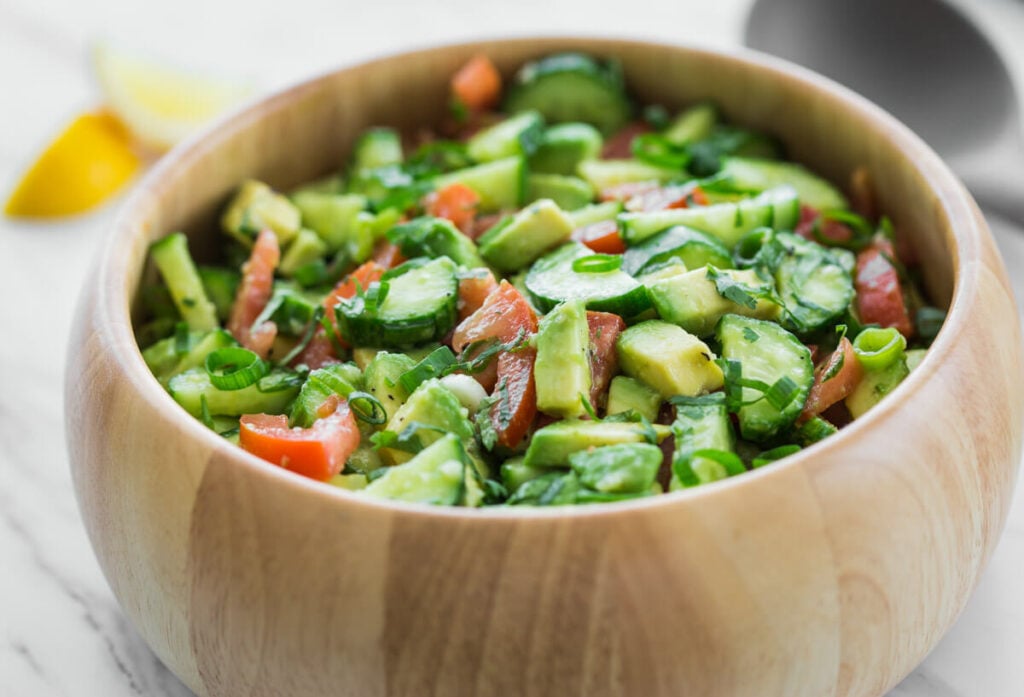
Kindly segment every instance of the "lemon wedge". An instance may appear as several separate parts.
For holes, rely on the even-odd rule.
[[[26,173],[5,205],[5,213],[10,216],[29,217],[55,217],[80,213],[97,205],[119,190],[132,177],[141,163],[133,148],[131,136],[117,119],[107,112],[100,111],[78,115],[49,146]]]
[[[100,43],[94,50],[94,68],[107,103],[112,110],[145,145],[158,150],[166,150],[219,114],[236,105],[251,93],[251,87],[232,82],[195,75],[167,66],[106,43]]]

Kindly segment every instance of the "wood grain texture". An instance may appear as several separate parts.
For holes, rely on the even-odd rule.
[[[679,47],[608,40],[542,39],[447,47],[394,57],[331,74],[260,103],[168,156],[127,204],[80,304],[67,381],[68,440],[80,507],[98,557],[119,601],[158,655],[199,695],[347,696],[500,695],[803,697],[880,695],[908,673],[936,643],[962,609],[1002,529],[1016,476],[1024,417],[1024,364],[1017,315],[1004,271],[982,218],[967,193],[930,150],[874,106],[818,77],[753,54],[729,56]],[[567,46],[620,56],[637,95],[672,107],[710,96],[736,121],[778,134],[795,157],[841,181],[854,166],[866,163],[878,184],[881,204],[921,253],[932,296],[952,304],[946,325],[924,363],[889,399],[842,433],[776,466],[695,490],[620,505],[533,511],[428,509],[385,505],[301,479],[236,450],[180,410],[147,372],[131,335],[130,310],[150,241],[184,227],[198,246],[224,196],[243,178],[255,175],[283,188],[338,167],[359,129],[378,122],[406,127],[435,119],[443,112],[446,77],[470,54],[484,49],[507,73],[525,59]]]

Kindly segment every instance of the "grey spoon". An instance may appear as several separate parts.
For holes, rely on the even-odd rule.
[[[962,179],[986,208],[1024,225],[1024,134],[1013,82],[1004,62],[973,21],[945,0],[756,0],[746,23],[745,40],[749,46],[799,63],[850,87],[890,111],[927,141]]]

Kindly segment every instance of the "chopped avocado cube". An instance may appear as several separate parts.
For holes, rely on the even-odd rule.
[[[347,398],[350,393],[359,389],[362,383],[362,375],[357,367],[350,363],[330,365],[310,372],[291,408],[290,425],[305,428],[310,427],[318,419],[317,410],[332,396],[337,395]]]
[[[542,138],[544,125],[543,117],[537,112],[531,110],[507,118],[474,134],[467,143],[467,153],[476,162],[489,162],[511,156],[528,155],[535,151]]]
[[[584,414],[582,398],[590,395],[591,374],[588,356],[590,341],[585,305],[579,299],[563,302],[541,319],[536,340],[537,357],[535,367],[535,378],[538,409],[545,414],[561,418],[578,417]]]
[[[391,128],[377,127],[363,132],[353,147],[353,169],[357,171],[371,170],[399,164],[403,161],[403,154],[400,137],[397,131]]]
[[[719,119],[717,106],[708,102],[702,102],[691,107],[680,113],[669,125],[662,134],[666,140],[676,145],[681,146],[704,139],[711,135],[713,130]]]
[[[154,243],[150,248],[151,258],[158,269],[166,284],[174,305],[191,330],[200,331],[212,330],[219,326],[216,307],[208,298],[200,276],[189,252],[187,239],[185,235],[179,232],[167,236]]]
[[[287,197],[272,190],[267,184],[254,180],[247,180],[241,186],[229,204],[222,218],[222,225],[227,232],[247,246],[251,245],[257,234],[265,228],[273,231],[282,247],[288,244],[297,234],[301,226],[301,212]]]
[[[603,139],[600,132],[588,123],[562,123],[549,127],[544,133],[536,150],[528,159],[531,172],[550,174],[571,175],[576,173],[579,162],[599,157],[603,144]]]
[[[351,491],[357,491],[363,489],[367,486],[367,479],[366,474],[356,473],[350,474],[337,474],[327,481],[331,485]]]
[[[511,458],[501,465],[500,471],[502,482],[509,492],[514,492],[520,488],[526,482],[535,479],[551,472],[551,469],[532,467],[525,465],[523,456],[515,458]]]
[[[643,493],[648,491],[654,483],[663,459],[662,451],[658,446],[648,443],[623,443],[575,452],[569,458],[570,465],[584,487],[606,493]]]
[[[480,198],[480,211],[489,212],[518,208],[522,203],[525,192],[526,168],[523,156],[513,156],[446,173],[435,178],[434,185],[438,190],[454,183],[461,183],[475,191]]]
[[[453,434],[445,434],[404,464],[388,468],[383,475],[371,481],[361,493],[369,497],[437,505],[455,505],[462,499],[469,462],[468,457],[458,437]]]
[[[509,223],[485,235],[480,241],[480,253],[486,261],[501,271],[512,272],[530,264],[550,249],[568,240],[572,233],[573,223],[563,211],[550,199],[542,199],[531,204],[515,215]]]
[[[723,393],[713,393],[699,397],[676,401],[676,419],[671,428],[675,437],[675,449],[673,457],[673,472],[670,484],[671,490],[699,485],[727,477],[729,473],[721,463],[710,458],[694,456],[696,452],[702,450],[715,450],[726,453],[735,453],[735,438]]]
[[[364,381],[366,390],[380,401],[387,415],[387,421],[391,420],[397,411],[405,402],[409,395],[399,382],[401,375],[415,366],[416,361],[404,354],[381,351],[375,354],[365,367]]]
[[[532,467],[569,467],[569,458],[573,453],[590,448],[623,443],[635,443],[648,442],[653,437],[657,440],[668,433],[662,429],[658,429],[642,423],[578,420],[568,419],[551,424],[536,431],[527,449],[524,459],[524,465]]]
[[[444,433],[452,433],[465,442],[472,442],[474,438],[474,429],[468,417],[468,410],[463,407],[456,396],[440,383],[439,379],[433,378],[422,383],[397,410],[387,424],[387,430],[399,434],[413,422],[427,427],[418,432],[418,441],[424,446],[434,442]],[[381,451],[393,462],[398,463],[409,459],[410,453],[390,448],[386,448]]]
[[[341,194],[327,193],[302,189],[292,194],[292,201],[301,212],[302,224],[311,229],[326,243],[329,252],[335,252],[350,243],[353,239],[358,214],[365,211],[367,206],[367,198],[360,194]]]
[[[882,370],[865,370],[862,378],[851,394],[846,397],[844,401],[846,406],[853,418],[859,418],[901,383],[910,372],[905,357],[901,357]]]
[[[296,270],[301,267],[325,256],[328,252],[327,244],[312,230],[301,228],[280,259],[279,270],[283,276],[289,277],[293,276]]]
[[[236,270],[224,267],[214,266],[198,266],[198,272],[203,286],[210,301],[214,303],[218,318],[222,321],[227,321],[230,316],[242,275]]]
[[[781,306],[769,299],[742,292],[744,287],[759,292],[771,289],[771,284],[767,284],[752,270],[715,270],[714,275],[707,268],[699,268],[685,273],[654,281],[646,285],[655,308],[662,319],[680,326],[688,332],[701,337],[712,334],[721,317],[730,313],[765,319],[776,319],[781,311]],[[731,300],[722,294],[730,289],[736,289],[738,298],[747,297],[754,307]],[[712,275],[719,280],[712,280]]]
[[[638,379],[657,390],[665,398],[679,395],[694,396],[719,389],[723,384],[722,371],[715,362],[716,356],[704,342],[676,325],[657,320],[647,320],[625,330],[617,339],[617,350],[621,368],[626,375]]]
[[[410,258],[421,256],[433,258],[447,256],[458,264],[467,268],[478,268],[486,265],[480,255],[474,242],[457,228],[451,221],[441,218],[423,216],[391,228],[386,234],[387,239],[398,246],[404,255]]]
[[[529,174],[527,181],[527,188],[526,201],[530,202],[541,199],[552,199],[563,211],[573,211],[592,203],[595,194],[589,183],[577,177],[553,174]]]
[[[611,381],[608,394],[607,411],[608,415],[633,411],[652,422],[656,421],[663,401],[662,396],[655,390],[639,380],[623,375],[616,375]]]

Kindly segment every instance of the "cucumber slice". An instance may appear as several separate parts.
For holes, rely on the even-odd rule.
[[[765,190],[781,185],[789,185],[795,189],[801,203],[819,210],[844,209],[850,207],[846,197],[830,183],[796,163],[774,160],[738,157],[726,157],[723,161],[720,173],[730,177],[734,185],[742,189]]]
[[[403,155],[400,136],[394,129],[377,127],[364,131],[357,141],[353,149],[353,169],[357,171],[364,171],[399,164],[403,161]]]
[[[848,270],[853,254],[843,249],[829,249],[791,233],[777,233],[775,239],[786,251],[778,256],[778,262],[773,270],[778,293],[787,309],[782,322],[786,328],[800,335],[806,335],[835,323],[838,318],[844,314],[852,301],[855,293],[852,275]]]
[[[241,277],[240,273],[232,269],[212,266],[198,266],[198,272],[207,295],[215,307],[218,318],[222,321],[227,321],[230,316]]]
[[[455,324],[458,284],[455,264],[445,256],[424,264],[398,269],[398,275],[381,282],[387,284],[386,295],[378,307],[369,306],[360,294],[337,305],[337,316],[340,333],[353,345],[393,348],[435,340],[445,335]],[[382,284],[371,284],[371,288],[380,288]]]
[[[327,366],[313,371],[308,375],[291,407],[290,425],[308,429],[316,420],[318,410],[331,395],[339,395],[346,398],[354,391],[360,388],[362,381],[362,374],[352,362]]]
[[[207,331],[219,327],[216,308],[207,296],[198,271],[189,252],[187,239],[183,233],[178,232],[167,236],[156,242],[150,248],[151,258],[163,277],[178,312],[191,329],[197,331]]]
[[[402,353],[392,353],[381,351],[376,354],[365,369],[365,389],[381,402],[389,421],[409,397],[409,393],[399,383],[400,376],[415,366],[417,361]]]
[[[435,187],[439,189],[454,183],[461,183],[475,191],[480,198],[480,208],[482,212],[492,212],[504,209],[514,209],[519,207],[524,199],[526,182],[526,170],[524,157],[513,156],[458,170],[434,178]]]
[[[472,159],[478,162],[489,162],[512,156],[530,155],[536,150],[543,135],[544,119],[537,111],[528,111],[503,120],[473,135],[467,143],[467,152]]]
[[[579,451],[569,457],[570,465],[584,487],[604,493],[623,494],[630,493],[637,494],[649,491],[655,480],[663,459],[662,451],[658,446],[648,443],[623,443]]]
[[[592,203],[595,194],[589,183],[577,177],[552,174],[530,174],[527,178],[527,187],[526,202],[530,202],[542,199],[551,199],[564,211],[574,211]]]
[[[766,226],[779,230],[791,230],[799,220],[799,200],[795,190],[788,186],[781,186],[766,191],[755,197],[732,203],[722,203],[701,207],[665,210],[642,213],[623,213],[618,218],[621,234],[628,245],[634,245],[672,226],[684,225],[712,235],[731,248],[747,233],[759,227]]]
[[[581,162],[577,168],[578,175],[590,183],[597,192],[621,184],[653,181],[664,182],[685,178],[684,174],[677,170],[655,166],[637,160],[627,159],[613,159],[603,160],[594,159]]]
[[[619,201],[609,201],[605,202],[592,204],[576,210],[569,212],[568,215],[572,222],[574,229],[586,226],[595,223],[615,219],[618,214],[622,212],[623,208],[623,204]]]
[[[477,268],[486,266],[474,243],[448,220],[441,218],[423,216],[391,228],[386,234],[387,239],[397,245],[405,256],[412,258],[422,256],[433,258],[446,256],[458,264],[467,268]]]
[[[538,260],[530,269],[525,280],[526,288],[537,307],[543,312],[549,312],[560,302],[578,299],[585,303],[587,309],[611,312],[626,318],[634,317],[650,307],[650,300],[643,285],[621,270],[592,273],[577,272],[572,269],[575,259],[594,255],[592,251],[584,245],[574,242],[563,246]]]
[[[677,262],[681,262],[689,269],[695,269],[711,264],[720,269],[733,267],[731,251],[716,238],[706,233],[683,226],[676,226],[647,239],[628,249],[623,256],[622,270],[634,276],[649,273]]]
[[[436,505],[455,505],[462,499],[467,471],[470,466],[469,459],[458,437],[452,434],[447,434],[423,450],[406,463],[388,468],[383,475],[371,482],[357,493],[375,498]]]
[[[735,453],[735,437],[723,393],[719,392],[685,400],[676,400],[676,419],[672,426],[675,442],[670,490],[695,486],[726,478],[731,473],[717,460],[693,455],[699,450],[712,449],[727,453]]]
[[[549,123],[579,122],[590,123],[607,136],[623,127],[630,117],[632,108],[626,96],[620,67],[617,62],[600,62],[592,57],[578,53],[563,53],[550,56],[525,64],[515,76],[504,103],[504,110],[512,114],[533,109],[540,112]]]
[[[202,402],[204,396],[210,415],[236,416],[259,413],[274,414],[283,414],[299,391],[298,385],[270,392],[260,392],[259,385],[264,381],[272,381],[286,374],[280,371],[273,371],[260,382],[238,390],[225,391],[214,387],[204,367],[197,367],[172,377],[168,383],[167,388],[172,397],[194,417],[200,418],[202,414]]]
[[[566,175],[574,175],[580,162],[599,157],[603,144],[603,139],[599,131],[589,124],[579,123],[567,123],[551,126],[546,130],[536,150],[529,158],[530,172]]]
[[[360,194],[339,194],[303,189],[292,194],[292,201],[301,212],[303,225],[313,230],[327,245],[328,251],[334,252],[351,242],[355,234],[357,216],[367,208],[368,198]]]
[[[536,431],[526,451],[523,464],[529,467],[569,467],[570,456],[579,451],[594,447],[627,443],[646,443],[652,434],[650,426],[638,423],[598,421],[568,419],[556,422]]]
[[[758,390],[750,387],[741,387],[743,405],[737,410],[743,439],[764,443],[792,425],[802,410],[813,381],[813,368],[809,350],[795,336],[779,325],[771,322],[727,314],[719,323],[716,336],[721,345],[723,359],[740,363],[742,379],[759,381],[772,387],[784,378],[789,378],[795,390],[792,400],[780,407]],[[738,387],[727,383],[726,389]]]

